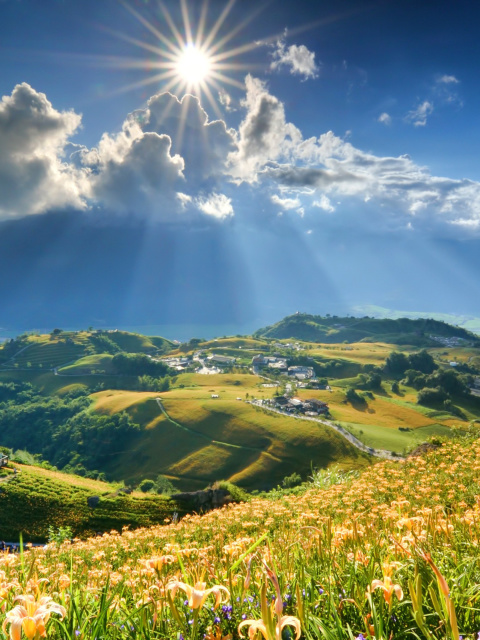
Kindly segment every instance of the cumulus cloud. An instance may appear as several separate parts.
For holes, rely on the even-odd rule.
[[[145,109],[135,111],[127,117],[120,132],[114,135],[104,134],[97,148],[76,150],[72,155],[92,171],[92,193],[98,202],[113,210],[121,212],[144,212],[162,219],[170,219],[180,213],[202,212],[206,215],[223,218],[233,215],[233,208],[229,209],[222,195],[196,201],[194,195],[224,173],[227,154],[235,148],[234,133],[220,120],[210,121],[197,98],[186,94],[181,101],[169,92],[150,97]]]
[[[388,113],[384,112],[378,117],[378,122],[379,122],[386,125],[390,125],[392,121],[392,119],[390,115]]]
[[[92,193],[99,203],[114,211],[135,213],[140,212],[154,214],[160,217],[168,217],[174,207],[176,196],[176,188],[182,186],[184,162],[180,156],[171,154],[171,140],[169,136],[152,132],[132,134],[127,126],[116,136],[104,135],[97,151],[89,154],[96,162],[95,171],[92,178]]]
[[[240,123],[237,141],[237,150],[229,154],[229,164],[231,175],[236,179],[254,182],[257,178],[257,171],[271,160],[275,160],[286,153],[287,148],[294,139],[300,136],[300,132],[292,125],[286,123],[284,106],[277,98],[269,93],[265,83],[249,75],[246,78],[246,97],[242,104],[246,111],[246,118]]]
[[[360,150],[351,143],[329,131],[318,136],[304,139],[300,130],[286,121],[283,104],[269,92],[265,84],[250,77],[247,83],[247,97],[244,103],[246,113],[239,129],[238,152],[230,155],[232,173],[251,183],[274,185],[289,193],[288,197],[272,196],[270,201],[284,209],[294,208],[312,212],[315,207],[330,213],[334,209],[330,197],[359,202],[373,210],[385,212],[385,220],[417,218],[417,228],[420,220],[428,220],[432,223],[445,223],[480,229],[480,183],[465,179],[461,180],[432,176],[427,167],[417,165],[408,154],[396,157],[380,156]],[[423,111],[430,111],[427,105]]]
[[[154,95],[143,109],[130,113],[118,133],[105,133],[96,147],[89,149],[67,140],[80,126],[80,116],[72,112],[58,112],[43,94],[37,92],[27,84],[19,85],[0,104],[0,190],[2,194],[0,217],[24,215],[66,206],[84,208],[94,203],[109,210],[152,215],[160,219],[187,221],[197,217],[225,220],[235,215],[234,189],[242,183],[253,193],[265,191],[270,194],[270,203],[282,211],[293,211],[306,218],[336,211],[335,219],[340,220],[345,205],[353,205],[350,210],[376,212],[375,224],[384,220],[397,220],[402,228],[414,219],[414,229],[440,222],[466,230],[480,230],[480,182],[434,176],[406,154],[396,157],[380,156],[358,149],[348,140],[329,131],[306,139],[294,124],[287,121],[283,103],[271,93],[265,83],[247,75],[243,118],[237,131],[228,128],[222,120],[210,120],[197,99],[187,95],[181,101],[170,94]],[[420,127],[434,106],[426,100],[412,114],[412,122]]]
[[[273,71],[282,67],[287,67],[292,75],[300,75],[304,80],[317,78],[319,74],[319,68],[315,61],[315,53],[311,51],[304,45],[291,45],[287,47],[284,37],[276,42],[275,48],[272,54],[272,61],[270,67]]]
[[[222,219],[230,217],[234,215],[234,212],[231,199],[225,195],[220,193],[213,193],[206,198],[200,197],[194,200],[196,205],[204,214],[218,219]]]
[[[81,116],[71,111],[60,112],[55,109],[44,94],[36,91],[26,82],[16,86],[10,96],[4,96],[0,104],[0,191],[2,195],[0,203],[0,216],[5,217],[22,216],[60,207],[84,208],[86,204],[84,196],[88,191],[88,186],[86,172],[77,170],[71,165],[61,159],[68,137],[77,130],[81,122]]]
[[[406,119],[407,121],[412,123],[416,127],[420,126],[424,126],[427,124],[427,120],[433,111],[434,108],[432,103],[426,99],[414,109],[408,112]]]
[[[210,121],[206,112],[202,107],[198,98],[187,94],[180,100],[175,96],[169,93],[161,93],[149,99],[146,109],[134,112],[131,116],[143,132],[152,132],[169,135],[172,141],[174,152],[180,154],[185,162],[185,175],[188,181],[200,182],[223,175],[227,157],[236,147],[234,130],[228,129],[224,120],[216,120]]]

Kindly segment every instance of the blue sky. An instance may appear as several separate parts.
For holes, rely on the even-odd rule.
[[[346,312],[364,304],[396,309],[479,315],[480,190],[478,94],[480,9],[468,1],[385,1],[375,2],[288,0],[187,1],[128,0],[0,0],[0,150],[0,266],[2,270],[0,327],[21,328],[56,325],[157,325],[168,324],[254,326],[299,310],[315,313]]]

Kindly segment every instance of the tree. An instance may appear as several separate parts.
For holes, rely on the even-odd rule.
[[[150,479],[144,479],[139,483],[138,487],[142,492],[146,493],[150,491],[154,488],[156,482]]]
[[[385,363],[385,367],[391,374],[396,375],[403,375],[409,367],[408,357],[404,353],[396,352],[391,352],[387,358]]]

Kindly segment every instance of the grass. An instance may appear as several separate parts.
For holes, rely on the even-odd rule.
[[[34,369],[43,368],[50,369],[72,361],[76,360],[84,354],[85,350],[85,345],[80,343],[65,344],[63,341],[55,340],[52,342],[34,342],[10,361],[4,364],[5,367],[17,366],[21,369],[30,367]]]
[[[154,477],[159,473],[172,477],[179,488],[204,488],[206,484],[222,479],[235,481],[247,488],[268,488],[281,482],[284,476],[296,472],[304,472],[312,465],[322,467],[342,461],[345,466],[364,466],[368,459],[333,430],[322,425],[275,414],[257,408],[236,398],[247,393],[260,394],[256,376],[244,374],[209,376],[186,374],[178,379],[191,385],[160,394],[147,392],[106,391],[93,394],[92,411],[111,413],[125,411],[144,428],[132,451],[117,452],[105,469],[112,477],[138,481],[145,477]],[[162,415],[155,397],[160,397],[171,421]],[[214,392],[221,397],[214,399],[210,396]]]
[[[59,368],[58,373],[61,375],[87,375],[95,372],[112,373],[111,361],[113,356],[109,354],[96,354],[83,357],[77,360],[72,364]]]
[[[398,429],[386,429],[375,424],[363,424],[344,422],[338,422],[367,446],[395,452],[402,455],[413,447],[425,441],[432,436],[440,436],[445,437],[451,434],[450,428],[445,425],[433,423],[427,426],[408,431],[401,431]]]

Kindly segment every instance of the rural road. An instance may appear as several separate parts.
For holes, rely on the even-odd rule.
[[[293,416],[285,412],[262,404],[258,401],[245,401],[254,406],[257,406],[263,409],[289,417],[302,420],[307,420],[319,423],[332,428],[340,434],[358,449],[373,456],[385,459],[394,460],[398,461],[402,457],[392,455],[392,453],[388,451],[375,449],[368,447],[349,432],[341,426],[329,421],[308,416],[297,415]]]

